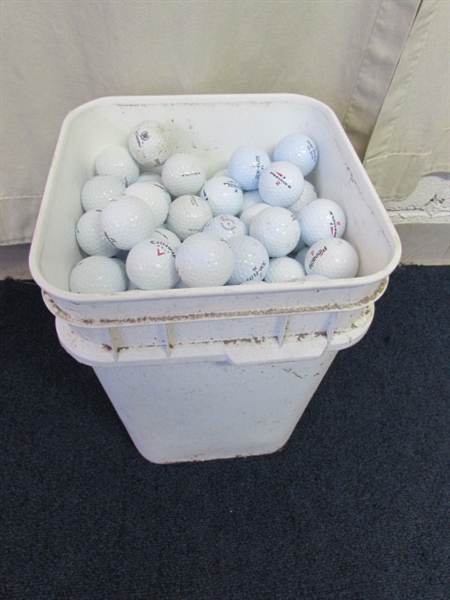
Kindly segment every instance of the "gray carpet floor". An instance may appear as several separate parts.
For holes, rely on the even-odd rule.
[[[140,457],[91,368],[75,362],[59,345],[52,316],[44,306],[37,285],[8,279],[0,283],[2,348],[1,489],[2,527],[0,558],[0,597],[7,600],[116,599],[169,600],[250,599],[291,600],[448,600],[450,596],[450,267],[399,267],[393,274],[386,294],[377,302],[374,322],[365,337],[353,347],[339,353],[284,449],[269,456],[169,465],[154,465]]]

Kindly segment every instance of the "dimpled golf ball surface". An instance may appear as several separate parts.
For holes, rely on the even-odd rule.
[[[305,269],[307,274],[313,274],[322,275],[330,279],[347,278],[355,277],[358,271],[359,265],[359,258],[357,252],[349,242],[340,238],[329,238],[319,240],[310,247],[305,259]]]
[[[135,245],[128,254],[126,261],[126,271],[129,279],[133,283],[140,289],[147,290],[170,289],[178,282],[178,275],[175,266],[175,250],[170,244],[164,241],[152,238],[143,240]]]
[[[123,266],[119,260],[112,258],[101,256],[90,256],[81,260],[71,271],[69,283],[70,291],[78,293],[97,293],[122,292],[127,289],[127,278]]]
[[[244,210],[239,217],[243,221],[247,227],[250,227],[250,224],[254,217],[262,211],[270,207],[270,205],[262,202],[257,203],[253,204]]]
[[[103,230],[101,222],[101,209],[93,209],[84,213],[77,222],[76,229],[76,239],[81,249],[89,255],[96,255],[110,257],[116,256],[118,248],[111,243],[107,238]]]
[[[123,195],[111,200],[101,213],[101,223],[106,236],[113,245],[122,250],[129,250],[137,243],[148,236],[155,227],[155,217],[150,207],[142,199],[127,195]]]
[[[184,240],[178,249],[175,260],[178,274],[181,280],[189,287],[198,287],[221,286],[227,282],[233,272],[234,264],[234,256],[228,244],[224,241],[214,234],[200,232],[192,235]]]
[[[247,145],[238,147],[229,158],[228,167],[228,171],[232,179],[238,182],[242,189],[246,191],[257,190],[260,176],[264,169],[270,164],[271,160],[266,151],[256,146]]]
[[[229,177],[223,176],[216,176],[205,182],[200,195],[209,202],[213,215],[216,216],[223,214],[237,215],[241,210],[243,205],[243,192],[238,183]]]
[[[233,271],[228,281],[229,284],[238,285],[245,282],[249,283],[263,280],[269,267],[269,257],[266,249],[260,241],[246,234],[228,239],[227,242],[233,253],[234,257],[234,266]]]
[[[166,223],[167,227],[183,241],[189,236],[202,231],[207,222],[213,217],[211,209],[208,202],[199,196],[193,195],[184,195],[175,199],[170,206]]]
[[[175,252],[180,245],[181,241],[176,234],[169,230],[163,227],[159,227],[154,229],[151,233],[149,237],[151,238],[160,240],[166,242],[171,245]]]
[[[314,141],[307,135],[300,133],[292,133],[282,138],[277,144],[274,150],[274,161],[288,161],[298,166],[305,177],[313,170],[317,163],[318,157],[318,149]]]
[[[223,214],[215,217],[206,223],[205,227],[203,228],[203,232],[212,233],[218,235],[223,240],[240,235],[247,235],[248,229],[243,221],[233,215],[227,215]]]
[[[305,276],[305,271],[301,264],[296,260],[292,258],[284,256],[285,257],[274,258],[270,260],[268,272],[265,277],[265,281],[269,283],[296,282]]]
[[[111,175],[119,177],[127,187],[136,181],[139,175],[140,171],[138,164],[131,155],[128,149],[122,146],[110,146],[100,152],[95,161],[95,170],[98,175]]]
[[[163,165],[172,152],[172,142],[170,134],[164,130],[160,124],[155,121],[146,120],[138,124],[129,135],[128,146],[131,154],[136,161],[141,165],[147,167],[153,167]]]
[[[174,198],[184,195],[192,194],[197,195],[200,191],[206,180],[206,176],[204,164],[200,158],[194,155],[187,153],[177,153],[169,157],[163,165],[161,175],[163,184],[169,192]]]
[[[306,246],[296,252],[295,259],[295,260],[299,262],[304,269],[305,266],[305,260],[307,256],[309,249],[310,248]]]
[[[259,180],[259,185],[258,189],[261,197],[265,203],[275,206],[288,207],[298,201],[304,189],[304,178],[299,168],[295,165],[286,161],[278,161],[270,164],[262,173]]]
[[[292,213],[288,209],[281,207],[271,207],[262,211],[253,218],[250,224],[249,230],[249,234],[259,240],[266,248],[270,257],[273,258],[284,256],[290,253],[296,246],[300,238],[300,226],[298,221]]]
[[[322,198],[318,198],[301,209],[298,214],[298,218],[301,229],[301,238],[306,245],[310,246],[320,239],[328,237],[339,238],[343,236],[346,226],[346,218],[343,210],[338,203],[332,200]]]
[[[243,203],[241,211],[241,213],[251,206],[259,203],[263,203],[263,201],[260,195],[258,190],[252,190],[254,191],[249,191],[243,192]]]
[[[93,209],[102,209],[111,199],[124,193],[126,188],[122,179],[112,175],[97,175],[87,181],[84,185],[81,192],[81,201],[83,208],[86,212]]]
[[[293,204],[289,206],[289,210],[298,218],[298,213],[302,208],[318,198],[318,194],[316,188],[309,181],[305,180],[304,183],[304,188],[302,193],[299,199]]]
[[[157,173],[151,172],[144,172],[139,175],[139,176],[136,182],[147,181],[153,181],[154,183],[158,183],[161,185],[163,185],[161,176]]]
[[[149,181],[137,181],[126,189],[126,194],[137,197],[145,201],[154,213],[156,227],[158,227],[164,223],[167,217],[171,200],[170,194],[168,192],[163,186],[155,182]]]

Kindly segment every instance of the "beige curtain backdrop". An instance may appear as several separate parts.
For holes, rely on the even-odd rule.
[[[70,110],[91,99],[110,95],[287,92],[309,95],[327,103],[337,114],[383,199],[404,198],[423,172],[448,171],[448,62],[449,42],[448,1],[422,0],[269,0],[165,0],[161,1],[109,0],[43,0],[37,1],[1,0],[1,218],[0,245],[30,242],[61,122]]]
[[[413,191],[421,176],[439,172],[449,173],[450,153],[450,2],[446,0],[429,0],[421,3],[419,16],[414,23],[375,125],[364,159],[364,164],[369,175],[376,186],[378,194],[392,206],[401,207],[402,203]]]

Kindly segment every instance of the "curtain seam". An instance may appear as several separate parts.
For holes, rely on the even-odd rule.
[[[364,62],[366,56],[368,51],[379,16],[384,0],[382,0],[379,5],[376,16],[373,23],[368,42],[362,54],[357,75],[353,86],[351,91],[350,100],[347,107],[346,112],[342,120],[342,123],[344,127],[354,100],[355,92],[358,86],[358,82],[360,78],[362,69]]]
[[[387,124],[386,130],[387,136],[384,141],[384,146],[388,147],[393,134],[398,117],[405,100],[416,70],[419,63],[419,59],[425,47],[433,20],[440,0],[434,0],[434,8],[430,12],[425,32],[421,40],[420,47],[414,59],[414,64],[402,86],[402,93],[394,109],[393,106],[392,116]],[[415,16],[414,21],[405,43],[406,44],[410,36],[421,10],[423,4],[422,0]],[[376,158],[380,159],[391,155],[383,153],[369,158],[364,158],[364,164],[368,164]],[[399,60],[394,71],[391,83],[395,76],[401,60]],[[389,93],[390,85],[384,98],[386,99]],[[380,114],[383,107],[381,106]]]

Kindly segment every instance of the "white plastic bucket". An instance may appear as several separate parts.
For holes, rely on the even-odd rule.
[[[373,319],[374,304],[366,308],[355,322],[344,330],[334,332],[330,340],[326,335],[305,335],[302,340],[286,340],[281,346],[272,340],[261,341],[259,346],[252,340],[232,343],[188,344],[177,353],[165,358],[145,347],[128,347],[115,356],[109,349],[79,337],[69,323],[57,317],[56,326],[61,344],[77,361],[92,366],[96,374],[137,449],[148,460],[157,464],[267,454],[278,450],[285,445],[318,386],[339,350],[352,346],[365,335]]]
[[[351,346],[365,334],[372,320],[374,304],[384,291],[401,255],[400,239],[334,112],[313,98],[291,94],[245,94],[231,95],[109,97],[91,101],[70,112],[63,124],[48,177],[30,253],[30,271],[42,290],[44,301],[55,317],[59,341],[76,360],[92,366],[139,451],[150,461],[164,463],[269,453],[283,447],[338,350]],[[311,136],[319,148],[319,162],[309,177],[321,196],[333,199],[345,209],[347,224],[345,237],[357,250],[361,265],[356,278],[293,283],[193,288],[101,294],[76,294],[69,291],[69,272],[83,256],[76,242],[75,225],[82,213],[80,194],[84,183],[94,175],[94,159],[105,147],[115,144],[126,145],[131,128],[144,119],[158,120],[172,132],[176,151],[196,154],[203,160],[208,177],[227,166],[228,158],[239,145],[257,145],[271,154],[278,140],[296,130]]]

